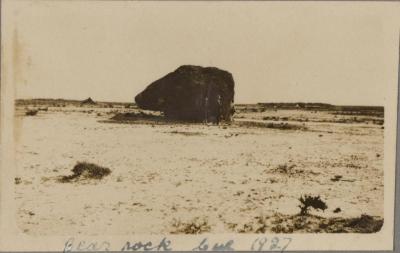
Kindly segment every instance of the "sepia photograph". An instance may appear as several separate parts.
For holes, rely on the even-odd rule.
[[[2,198],[2,234],[33,240],[39,245],[31,250],[43,249],[44,238],[62,238],[57,250],[74,251],[89,249],[82,243],[76,246],[77,238],[155,236],[161,240],[122,243],[115,246],[111,241],[96,244],[95,250],[211,250],[220,250],[351,249],[392,249],[393,233],[400,11],[399,3],[349,2],[316,2],[166,1],[43,1],[27,0],[2,2],[2,143],[1,148]],[[167,237],[195,236],[197,242],[181,248],[172,239],[167,242]],[[246,247],[234,240],[213,240],[227,233],[238,239],[253,236]],[[327,242],[332,234],[349,242],[337,247]],[[313,236],[314,247],[301,240],[295,236]],[[1,250],[18,247],[5,239],[1,243]],[[271,245],[271,235],[277,235],[274,249]]]

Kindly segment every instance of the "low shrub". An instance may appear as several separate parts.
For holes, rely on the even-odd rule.
[[[317,210],[318,209],[319,209],[323,211],[327,209],[328,208],[326,204],[323,200],[321,200],[320,196],[312,196],[306,195],[303,197],[302,195],[299,199],[300,203],[302,203],[298,206],[300,209],[300,215],[307,215],[309,211],[310,206],[311,207]]]
[[[80,179],[81,180],[89,179],[93,179],[100,180],[111,173],[111,170],[108,168],[102,167],[98,165],[92,163],[82,162],[78,162],[74,167],[72,170],[73,174],[71,175],[61,177],[60,181],[63,182],[69,182]]]

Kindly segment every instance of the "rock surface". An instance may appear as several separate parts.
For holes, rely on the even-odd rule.
[[[189,121],[200,122],[211,122],[218,123],[221,121],[230,121],[234,111],[233,107],[234,97],[234,82],[232,74],[226,71],[213,67],[204,67],[188,65],[184,65],[160,79],[153,82],[143,91],[135,97],[135,101],[140,108],[148,110],[162,111],[167,118]]]

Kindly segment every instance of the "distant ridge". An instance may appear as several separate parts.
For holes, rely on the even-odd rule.
[[[63,104],[69,104],[78,106],[84,101],[80,100],[72,99],[68,99],[54,98],[56,99],[48,98],[34,98],[32,99],[16,99],[15,102],[16,105],[45,105],[52,104],[56,105]],[[129,102],[116,102],[100,101],[96,101],[95,104],[100,105],[118,105],[122,106],[129,105],[135,105],[135,103]]]
[[[299,102],[295,103],[257,103],[257,106],[258,105],[265,108],[284,109],[296,109],[321,110],[332,110],[351,111],[355,110],[360,111],[384,111],[384,107],[382,106],[370,106],[348,105],[334,105],[326,103],[310,103]]]

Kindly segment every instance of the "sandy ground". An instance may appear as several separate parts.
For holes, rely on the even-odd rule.
[[[25,116],[17,111],[17,159],[16,182],[17,220],[19,228],[30,235],[56,235],[79,234],[91,235],[108,234],[136,234],[181,233],[182,224],[201,221],[206,232],[217,233],[245,232],[255,219],[277,215],[294,215],[299,213],[299,197],[304,194],[320,195],[329,207],[324,212],[311,210],[311,214],[323,217],[358,217],[363,214],[383,217],[383,130],[380,125],[361,123],[332,123],[319,121],[336,118],[326,112],[313,112],[297,110],[271,111],[238,115],[237,121],[245,119],[262,120],[265,115],[310,118],[310,122],[294,123],[306,126],[307,130],[286,130],[254,127],[193,125],[185,124],[162,125],[106,123],[102,121],[111,118],[110,109],[65,107],[61,108],[52,108],[35,116]],[[89,180],[63,184],[57,180],[60,176],[71,175],[71,170],[78,161],[84,161],[110,168],[112,173],[101,180]],[[334,213],[335,208],[340,208],[341,212]],[[19,112],[25,108],[18,108]]]

